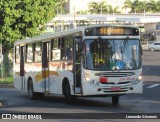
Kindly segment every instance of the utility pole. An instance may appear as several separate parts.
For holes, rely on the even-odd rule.
[[[62,15],[62,6],[63,4],[61,2],[61,17]],[[61,20],[61,32],[62,30],[62,18]]]
[[[145,13],[146,13],[144,8],[144,15],[145,17]]]

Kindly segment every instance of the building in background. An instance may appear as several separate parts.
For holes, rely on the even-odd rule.
[[[160,23],[147,23],[149,24],[144,24],[145,34],[145,38],[146,38],[151,41],[157,40],[155,41],[160,41]]]
[[[132,12],[134,13],[129,13],[130,9],[125,9],[123,8],[125,0],[65,0],[65,4],[63,6],[66,12],[65,13],[67,14],[63,14],[62,11],[57,12],[57,16],[50,21],[50,22],[46,24],[46,31],[49,32],[63,31],[72,28],[73,23],[76,23],[76,27],[81,26],[85,26],[93,24],[117,24],[121,24],[136,25],[140,27],[140,31],[142,35],[142,40],[160,40],[160,14],[158,13],[146,13],[142,11],[142,13]],[[87,11],[88,9],[89,3],[94,2],[99,3],[103,1],[107,3],[107,5],[111,5],[114,9],[117,5],[121,14],[114,13],[92,14],[88,13],[82,14],[77,14],[79,10],[80,11]],[[150,2],[150,0],[138,0],[141,1],[146,1]],[[132,0],[130,1],[135,1],[133,0]],[[156,0],[155,0],[153,1],[158,1]]]

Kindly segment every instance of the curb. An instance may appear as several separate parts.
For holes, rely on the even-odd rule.
[[[14,85],[12,84],[0,84],[0,88],[14,88]]]

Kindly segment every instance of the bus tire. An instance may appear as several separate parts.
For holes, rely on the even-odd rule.
[[[112,96],[112,104],[115,105],[119,104],[119,96]]]
[[[65,86],[65,98],[67,102],[67,103],[72,104],[75,102],[76,98],[75,96],[71,95],[70,85],[68,81]]]

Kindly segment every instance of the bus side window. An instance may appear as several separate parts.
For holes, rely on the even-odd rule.
[[[19,46],[16,46],[15,49],[15,63],[19,64],[20,62],[20,50]]]
[[[51,60],[60,60],[61,54],[60,45],[61,47],[60,43],[60,39],[56,38],[57,39],[52,39],[51,45],[52,47],[51,46],[52,51]]]
[[[62,60],[71,60],[72,58],[72,50],[73,40],[72,36],[67,36],[63,38],[62,39],[62,46],[61,51],[62,49],[61,53],[62,51]]]
[[[34,62],[40,62],[42,59],[41,60],[42,56],[42,51],[41,53],[42,49],[41,50],[42,46],[42,43],[40,42],[36,43],[35,42],[34,53]]]
[[[27,44],[26,47],[26,62],[33,62],[33,49],[32,44]]]

